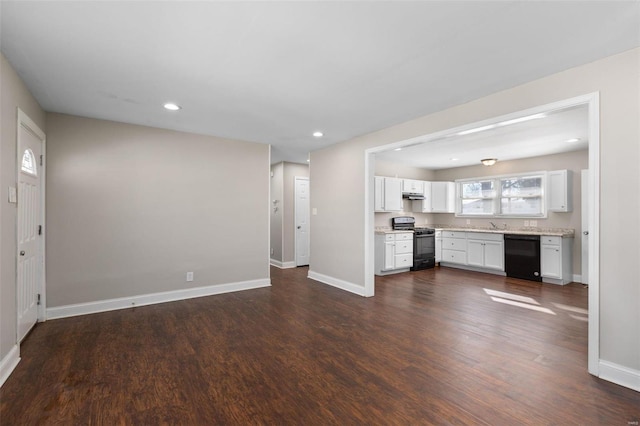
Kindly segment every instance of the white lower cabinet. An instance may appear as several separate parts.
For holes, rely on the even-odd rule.
[[[458,231],[442,231],[442,258],[441,262],[445,262],[465,265],[467,262],[467,254],[466,233]]]
[[[572,271],[572,246],[573,238],[564,238],[557,236],[541,236],[541,274],[544,282],[548,282],[558,284],[567,284],[573,280]]]
[[[470,266],[493,269],[504,271],[504,237],[502,234],[482,233],[469,232],[467,235],[467,264]]]
[[[413,264],[413,232],[402,232],[400,233],[388,233],[376,235],[375,258],[375,275],[383,275],[407,271]]]
[[[435,262],[438,263],[442,261],[442,231],[440,230],[435,230]]]

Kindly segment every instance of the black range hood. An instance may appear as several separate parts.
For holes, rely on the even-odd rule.
[[[421,193],[403,193],[403,198],[411,200],[424,200],[425,198],[423,194]]]

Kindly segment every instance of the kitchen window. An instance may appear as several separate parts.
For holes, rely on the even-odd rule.
[[[481,180],[477,181],[461,182],[461,194],[460,213],[464,215],[493,215],[494,210],[493,206],[496,193],[493,180]]]
[[[459,195],[456,212],[456,216],[476,216],[527,217],[546,217],[544,197],[545,171],[533,174],[497,176],[479,179],[467,179],[457,181]]]

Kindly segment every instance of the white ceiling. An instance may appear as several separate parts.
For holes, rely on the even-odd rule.
[[[304,162],[308,152],[588,62],[640,46],[640,1],[517,1],[412,1],[408,2],[374,1],[229,2],[1,1],[1,49],[45,110],[272,144],[272,160]],[[161,108],[166,101],[178,102],[184,109],[172,113]],[[318,129],[326,135],[319,140],[310,135]]]
[[[399,151],[391,150],[377,154],[376,158],[386,161],[435,170],[475,165],[479,165],[481,159],[494,158],[503,161],[588,149],[588,106],[584,105],[547,113],[538,118],[463,135],[454,134],[423,143],[413,143]],[[577,138],[580,141],[570,141]]]

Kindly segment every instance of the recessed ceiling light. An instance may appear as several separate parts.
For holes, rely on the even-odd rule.
[[[323,136],[323,133],[319,131],[317,131],[313,133],[313,136],[317,138],[319,138]]]
[[[450,158],[450,161],[459,161],[459,159],[457,158]]]
[[[395,148],[394,151],[401,151],[402,149],[400,146],[399,148]]]
[[[574,138],[566,140],[567,143],[575,143],[580,141],[582,139],[578,138]]]
[[[165,103],[164,106],[164,108],[168,110],[175,111],[180,110],[181,108],[180,106],[174,103]]]

